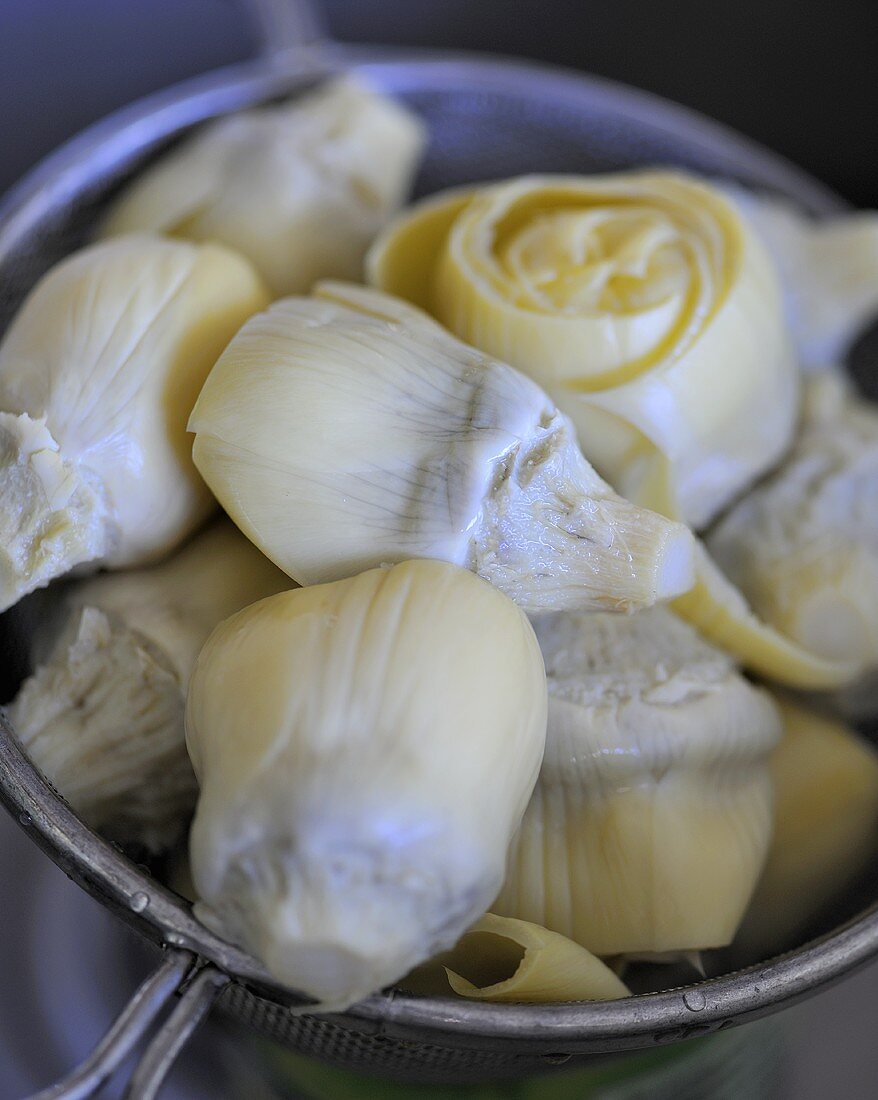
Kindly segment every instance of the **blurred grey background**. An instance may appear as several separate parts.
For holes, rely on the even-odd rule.
[[[878,101],[878,1],[867,0],[676,0],[672,3],[647,0],[325,0],[321,5],[328,33],[339,39],[482,49],[557,62],[633,84],[684,103],[733,126],[795,160],[859,205],[878,205],[874,112]],[[200,72],[252,56],[258,44],[243,0],[0,0],[0,192],[13,183],[28,167],[83,126],[135,98]],[[788,1073],[784,1096],[792,1100],[870,1100],[878,1095],[878,966],[788,1013]],[[30,1033],[20,1011],[21,989],[11,989],[20,948],[0,935],[0,1098],[10,1096],[11,1078],[3,1076],[16,1046]],[[22,853],[24,843],[4,820],[0,826],[5,854]],[[0,929],[4,929],[4,896],[16,890],[6,874],[0,894]],[[65,890],[75,889],[51,871]],[[17,982],[27,978],[19,964]],[[183,1094],[171,1087],[169,1100]]]
[[[692,106],[747,133],[795,160],[862,206],[878,203],[874,113],[878,99],[875,54],[878,43],[878,4],[873,0],[543,0],[318,0],[329,34],[340,39],[482,49],[549,60],[631,83]],[[0,115],[0,191],[9,185],[34,161],[84,125],[126,102],[193,74],[253,55],[256,43],[245,0],[0,0],[0,79],[3,109]]]

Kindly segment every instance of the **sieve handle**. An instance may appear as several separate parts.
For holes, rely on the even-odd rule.
[[[87,1059],[60,1082],[32,1096],[29,1100],[85,1100],[96,1095],[131,1053],[191,974],[196,961],[194,956],[184,951],[170,951],[165,960],[152,975],[143,982],[105,1036]],[[126,1100],[154,1100],[176,1058],[206,1015],[228,978],[209,964],[198,971],[185,988],[176,1006],[156,1032],[136,1067],[124,1096]]]
[[[219,993],[229,981],[228,977],[208,964],[193,978],[173,1011],[158,1030],[135,1069],[122,1100],[155,1100],[167,1075],[181,1051],[207,1014]]]
[[[242,4],[255,27],[258,35],[261,56],[268,59],[280,58],[291,50],[306,48],[314,49],[327,40],[322,18],[316,6],[309,0],[242,0]]]

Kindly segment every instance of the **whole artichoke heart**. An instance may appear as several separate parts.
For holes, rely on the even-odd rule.
[[[111,209],[101,231],[107,236],[146,230],[198,241],[218,240],[248,257],[276,295],[307,292],[319,278],[360,278],[365,250],[388,218],[404,201],[426,140],[423,126],[414,114],[358,79],[337,79],[289,102],[243,111],[209,124],[140,175]]]
[[[363,287],[323,283],[314,298],[282,300],[241,328],[212,371],[190,416],[195,464],[233,520],[277,564],[302,584],[339,579],[369,567],[410,558],[439,558],[475,570],[530,611],[584,606],[624,611],[679,594],[692,584],[693,537],[685,527],[625,501],[598,477],[577,448],[571,424],[530,379],[460,343],[424,314],[398,300]]]
[[[878,211],[860,211],[815,219],[780,197],[752,192],[740,187],[725,185],[723,189],[737,205],[767,247],[779,270],[787,315],[800,363],[808,371],[819,370],[842,362],[856,338],[878,314]]]
[[[200,919],[253,951],[278,980],[315,998],[323,1008],[344,1007],[403,976],[415,965],[449,947],[484,913],[502,880],[508,846],[534,785],[545,740],[546,690],[542,659],[527,618],[510,600],[468,571],[437,561],[416,561],[266,598],[232,617],[215,629],[202,651],[191,679],[186,718],[188,747],[202,789],[189,844]]]
[[[784,462],[745,496],[720,521],[708,535],[707,545],[726,575],[738,585],[758,615],[806,650],[828,660],[848,663],[861,678],[835,696],[842,706],[876,708],[864,687],[874,684],[878,669],[878,409],[854,394],[841,375],[825,373],[808,378],[804,418],[794,446]]]

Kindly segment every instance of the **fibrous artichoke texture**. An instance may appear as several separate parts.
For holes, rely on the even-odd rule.
[[[225,621],[209,637],[192,675],[187,708],[187,739],[201,792],[189,843],[201,920],[254,952],[278,980],[315,998],[324,1007],[343,1007],[403,976],[417,964],[451,946],[485,911],[502,882],[507,848],[533,789],[545,741],[546,691],[541,653],[525,615],[509,600],[475,575],[444,562],[415,561],[267,598]]]
[[[317,278],[359,278],[366,248],[386,220],[404,201],[425,143],[424,127],[410,111],[358,81],[343,78],[287,103],[242,112],[214,122],[141,174],[110,212],[102,231],[109,235],[147,230],[200,241],[215,240],[237,249],[254,263],[275,295],[307,292]]]
[[[634,501],[700,527],[781,456],[792,435],[797,409],[798,377],[774,268],[754,232],[719,191],[684,175],[666,172],[628,172],[605,176],[528,176],[501,183],[449,192],[427,200],[401,215],[375,243],[366,264],[371,283],[427,309],[461,338],[533,376],[575,422],[584,454],[617,490]]]
[[[819,369],[842,361],[857,336],[878,314],[878,211],[860,211],[819,219],[809,216],[787,200],[766,194],[758,194],[739,187],[724,187],[769,249],[780,274],[787,313],[800,361],[807,370]]]
[[[701,528],[781,457],[791,441],[798,412],[799,372],[783,313],[778,278],[761,241],[721,192],[684,175],[664,172],[629,172],[595,177],[530,177],[442,194],[406,211],[375,243],[366,264],[371,283],[424,307],[463,339],[510,362],[539,381],[575,424],[584,455],[618,492],[641,505]],[[696,583],[674,605],[680,614],[758,673],[799,688],[837,686],[850,680],[857,670],[807,651],[760,620],[701,549],[696,557]]]
[[[845,662],[862,672],[878,668],[878,409],[849,391],[841,377],[824,374],[809,380],[803,422],[794,446],[786,460],[727,513],[708,536],[707,543],[718,564],[739,587],[759,615],[805,649],[830,660]]]
[[[539,780],[512,849],[504,888],[492,906],[494,912],[539,923],[570,938],[600,956],[672,956],[726,944],[733,938],[760,873],[770,840],[772,795],[768,759],[780,733],[780,719],[770,696],[741,678],[731,659],[702,640],[691,627],[659,607],[630,617],[563,613],[534,620],[549,679],[549,720],[546,749]]]
[[[571,423],[531,379],[457,341],[422,312],[379,292],[342,284],[323,284],[316,298],[283,300],[248,323],[231,343],[206,382],[191,417],[196,465],[222,504],[245,533],[290,576],[304,584],[337,579],[378,564],[410,558],[439,558],[475,570],[529,610],[581,607],[626,610],[678,594],[692,585],[693,540],[687,528],[625,501],[597,476],[577,447]]]
[[[775,791],[775,818],[774,835],[763,875],[736,940],[736,946],[750,958],[760,958],[795,946],[794,940],[821,911],[865,870],[878,852],[878,751],[848,726],[781,698],[779,702],[784,724],[784,735],[772,758],[771,768]]]
[[[106,575],[70,584],[62,599],[61,609],[37,633],[33,654],[36,671],[25,681],[9,710],[15,732],[35,763],[90,825],[118,840],[158,850],[168,847],[179,835],[195,804],[196,784],[185,746],[184,709],[189,677],[202,644],[219,621],[257,599],[290,587],[290,582],[226,519],[198,536],[168,562],[146,569]]]
[[[172,550],[204,520],[215,504],[193,465],[185,432],[187,418],[201,385],[223,347],[244,320],[267,303],[267,291],[247,261],[222,247],[135,236],[89,247],[62,261],[37,283],[13,321],[0,347],[0,610],[83,562],[117,568],[147,564]]]

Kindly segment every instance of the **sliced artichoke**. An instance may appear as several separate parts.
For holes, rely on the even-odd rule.
[[[487,913],[463,935],[455,946],[401,980],[399,986],[409,991],[429,995],[445,995],[450,991],[464,998],[489,1002],[526,1003],[562,1002],[580,1000],[610,1000],[628,996],[630,991],[610,968],[581,946],[554,932],[529,922]]]

